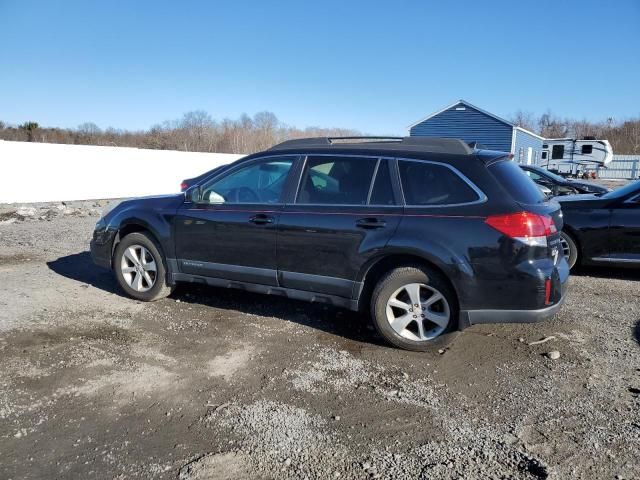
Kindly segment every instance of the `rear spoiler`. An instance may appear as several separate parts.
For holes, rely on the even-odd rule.
[[[488,166],[502,160],[512,160],[514,157],[513,153],[500,151],[483,149],[479,149],[475,151],[476,156],[484,163]]]

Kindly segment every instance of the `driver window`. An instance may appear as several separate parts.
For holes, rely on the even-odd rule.
[[[204,187],[201,200],[205,203],[219,204],[230,203],[274,203],[278,202],[288,174],[293,162],[292,157],[274,158],[242,168]]]

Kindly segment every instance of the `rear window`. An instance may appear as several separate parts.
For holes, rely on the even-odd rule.
[[[394,205],[395,201],[389,167],[386,160],[382,159],[380,162],[373,185],[369,203],[371,205]]]
[[[318,156],[308,156],[296,203],[301,204],[346,205],[366,205],[374,172],[378,158],[360,157]]]
[[[533,204],[544,202],[545,198],[541,191],[530,177],[515,163],[509,160],[504,160],[489,166],[489,170],[518,203]]]

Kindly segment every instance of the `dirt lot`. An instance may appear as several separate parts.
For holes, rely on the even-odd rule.
[[[466,329],[444,353],[413,354],[385,346],[364,319],[349,312],[292,301],[220,289],[181,287],[168,299],[145,305],[122,296],[110,272],[93,267],[86,249],[101,203],[24,209],[20,215],[0,211],[0,479],[47,478],[178,478],[182,480],[240,478],[503,478],[534,479],[551,478],[628,479],[640,476],[640,271],[584,270],[572,276],[568,303],[556,318],[541,324],[483,326]],[[543,344],[528,344],[549,336],[555,337]],[[559,359],[548,358],[549,351],[559,351]]]

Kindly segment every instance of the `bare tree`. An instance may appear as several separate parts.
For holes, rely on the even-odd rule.
[[[510,121],[517,126],[521,127],[530,131],[535,132],[536,128],[537,128],[535,116],[533,113],[519,110],[509,118]]]
[[[540,135],[545,138],[561,138],[566,136],[568,132],[566,122],[564,122],[549,111],[548,111],[542,115],[538,121],[538,130]]]
[[[75,129],[45,128],[34,122],[27,122],[17,127],[0,121],[0,138],[4,140],[135,147],[139,148],[231,153],[251,153],[265,149],[286,139],[317,136],[357,136],[361,133],[353,129],[310,127],[301,129],[283,124],[272,112],[260,112],[251,117],[245,114],[236,119],[224,119],[216,122],[206,111],[196,110],[185,114],[178,120],[161,122],[144,131],[121,130],[110,127],[103,130],[93,123],[87,122]],[[619,122],[609,118],[602,122],[594,122],[583,120],[562,119],[549,111],[537,118],[529,112],[517,111],[511,118],[514,123],[537,133],[546,138],[556,138],[568,136],[579,138],[589,135],[609,140],[616,154],[640,154],[640,118],[634,118]]]

